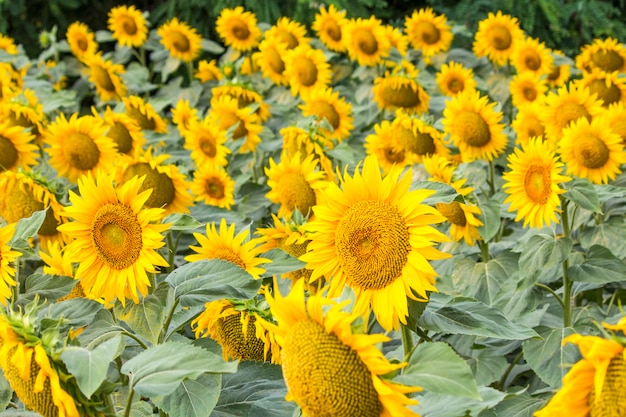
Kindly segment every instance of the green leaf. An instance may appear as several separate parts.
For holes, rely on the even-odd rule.
[[[588,179],[582,178],[576,178],[571,181],[564,183],[564,187],[567,191],[562,195],[566,198],[582,208],[595,213],[601,213],[601,209],[597,192],[592,183]]]
[[[573,363],[578,359],[578,349],[572,344],[562,345],[563,339],[576,332],[571,328],[566,328],[550,329],[548,328],[538,333],[544,340],[530,339],[523,342],[523,347],[524,357],[526,361],[541,380],[553,388],[557,388],[561,387],[563,378],[569,369],[567,366]]]
[[[180,301],[181,306],[190,307],[225,298],[238,299],[249,299],[258,293],[262,280],[256,280],[248,273],[237,265],[227,261],[215,259],[187,263],[178,268],[168,275],[165,281],[169,283],[175,290],[175,295]]]
[[[114,311],[119,320],[124,321],[133,331],[153,344],[156,344],[162,329],[164,320],[164,306],[161,300],[153,294],[150,294],[140,300],[138,304],[127,302],[124,308],[118,302],[115,306]]]
[[[491,306],[494,305],[503,287],[508,281],[519,269],[518,264],[519,255],[509,251],[505,251],[500,253],[494,258],[486,262],[480,262],[475,264],[470,277],[471,282],[469,295]]]
[[[142,396],[150,397],[167,395],[175,391],[182,381],[188,379],[194,379],[206,372],[219,373],[235,372],[237,368],[237,362],[225,362],[222,357],[199,347],[179,342],[168,342],[148,348],[128,361],[121,367],[121,372],[129,377],[129,386]]]
[[[483,226],[476,227],[482,239],[487,242],[491,240],[495,236],[499,229],[501,224],[501,218],[500,214],[501,208],[501,202],[494,198],[493,198],[485,202],[481,202],[479,205],[481,212],[479,219],[483,222]]]
[[[13,396],[13,390],[0,369],[0,409],[5,409],[10,403]]]
[[[221,374],[201,374],[197,379],[183,380],[173,393],[163,396],[153,397],[154,403],[171,417],[209,417],[215,406],[220,395],[221,381],[222,377]]]
[[[221,55],[224,51],[224,47],[221,45],[215,42],[208,39],[203,38],[201,41],[201,46],[202,50],[209,52],[215,55]]]
[[[403,369],[403,373],[394,380],[407,385],[423,387],[427,391],[433,393],[465,397],[481,400],[477,386],[470,367],[448,344],[441,342],[430,343],[426,342],[418,345],[410,356],[407,366]]]
[[[455,200],[455,198],[459,195],[454,188],[447,184],[434,181],[414,181],[411,186],[411,190],[432,190],[436,192],[422,201],[423,204],[434,206],[437,203],[449,203]]]
[[[414,411],[423,416],[451,417],[470,416],[477,416],[481,411],[492,408],[500,402],[507,394],[488,387],[478,387],[479,399],[468,398],[460,396],[454,395],[437,394],[428,392],[415,398],[420,402],[417,406],[411,407]]]
[[[356,163],[355,153],[354,152],[354,148],[349,145],[348,143],[344,142],[340,142],[337,146],[332,149],[327,151],[326,154],[330,157],[339,161],[343,162],[344,164],[348,164],[352,165]]]
[[[562,264],[569,255],[573,246],[572,239],[544,234],[535,234],[526,242],[516,246],[515,251],[522,252],[519,259],[520,273],[522,280],[519,285],[519,289],[523,289],[533,285],[539,279],[541,274],[545,274],[546,269]]]
[[[495,354],[490,349],[483,349],[479,350],[472,350],[472,356],[466,360],[475,375],[476,383],[479,385],[488,385],[500,379],[508,366],[508,362],[504,356]]]
[[[62,317],[67,323],[69,325],[75,327],[81,327],[86,326],[92,322],[96,313],[103,309],[102,304],[93,300],[81,298],[73,298],[50,305],[47,309],[42,310],[41,314],[45,312],[45,317],[51,317],[55,319]]]
[[[295,257],[280,249],[277,248],[271,249],[263,254],[263,257],[272,261],[271,263],[264,265],[266,271],[264,275],[270,277],[274,275],[280,275],[304,268],[306,264]]]
[[[120,352],[123,340],[121,336],[116,336],[97,346],[92,350],[81,347],[70,346],[65,348],[61,354],[61,358],[68,370],[76,379],[80,390],[86,397],[90,397],[99,387],[106,377],[109,364]]]
[[[572,265],[567,270],[568,276],[572,281],[601,284],[616,282],[626,281],[626,264],[611,253],[607,248],[597,245],[593,245],[589,250],[584,261],[580,264]]]
[[[582,246],[587,249],[594,245],[599,245],[608,248],[617,257],[621,259],[626,258],[626,245],[623,244],[623,239],[626,234],[626,219],[623,217],[612,217],[607,222],[594,225],[593,227],[584,229],[580,234],[580,241]]]
[[[96,314],[91,324],[87,325],[86,329],[78,335],[78,339],[81,345],[91,349],[107,340],[116,336],[127,330],[118,324],[112,316],[110,311],[103,309]]]
[[[167,224],[171,224],[170,230],[186,230],[184,231],[199,229],[203,224],[190,215],[189,214],[173,213],[164,218],[163,223]]]
[[[516,417],[533,417],[534,412],[545,406],[546,400],[534,397],[525,392],[519,395],[513,395],[506,398],[496,406],[494,409],[497,416]]]
[[[20,300],[26,300],[30,301],[37,295],[42,300],[56,301],[58,299],[70,293],[71,291],[78,281],[72,278],[64,276],[43,274],[36,273],[28,276],[25,281],[25,293],[20,296]]]
[[[43,223],[46,215],[46,210],[44,209],[33,213],[30,217],[20,219],[17,223],[14,234],[9,244],[13,249],[23,251],[28,251],[32,250],[29,240],[37,235],[38,231]]]

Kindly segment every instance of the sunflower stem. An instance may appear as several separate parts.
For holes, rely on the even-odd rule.
[[[173,304],[171,309],[168,315],[158,339],[158,343],[160,344],[164,341],[167,334],[167,331],[170,325],[174,315],[175,311],[180,299],[178,297]]]
[[[567,256],[562,265],[563,269],[563,323],[564,327],[570,327],[572,319],[571,303],[572,299],[572,291],[573,283],[568,275],[569,263],[569,259]],[[570,238],[570,229],[568,211],[568,199],[561,198],[562,209],[561,214],[561,219],[563,231],[563,238]]]
[[[494,164],[492,160],[490,160],[489,163],[489,177],[488,181],[490,189],[490,197],[494,195],[496,191],[495,190],[495,169]]]
[[[126,336],[127,336],[134,340],[145,350],[149,347],[139,338],[139,337],[134,334],[127,331],[123,331],[119,333]]]
[[[411,330],[405,325],[401,325],[402,340],[404,351],[404,360],[407,362],[413,350],[414,346],[413,335],[412,337]]]
[[[536,287],[544,289],[552,294],[559,303],[563,309],[565,306],[563,301],[561,298],[553,289],[546,285],[541,283],[535,283],[535,285]]]
[[[132,406],[132,402],[134,395],[134,390],[133,388],[129,387],[129,394],[128,394],[126,406],[125,405],[124,417],[129,417],[130,415],[131,410]]]
[[[489,243],[485,241],[479,240],[477,240],[477,244],[478,244],[481,250],[481,255],[483,263],[484,262],[488,262],[490,258],[489,249]]]
[[[189,61],[186,63],[188,74],[188,84],[190,87],[193,79],[193,71],[194,73],[193,65],[193,61]]]
[[[517,363],[523,356],[523,351],[520,351],[518,354],[509,365],[507,369],[505,371],[498,383],[498,387],[502,390],[504,389],[504,385],[514,367]]]

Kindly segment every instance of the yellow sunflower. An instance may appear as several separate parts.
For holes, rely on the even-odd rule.
[[[545,77],[530,71],[524,71],[526,72],[519,73],[512,78],[509,84],[512,102],[515,107],[519,107],[525,104],[537,101],[541,101],[548,89]]]
[[[264,32],[264,39],[270,43],[285,44],[287,49],[294,49],[300,45],[309,44],[310,38],[306,38],[306,27],[300,23],[291,19],[288,17],[282,17],[278,19],[277,23]]]
[[[127,97],[121,97],[124,104],[126,115],[134,119],[143,130],[151,130],[157,133],[167,133],[167,124],[164,120],[155,110],[151,104],[144,101],[141,97],[132,95]]]
[[[184,134],[184,148],[191,151],[191,157],[198,168],[207,165],[213,165],[223,167],[228,164],[227,156],[232,152],[225,144],[228,139],[227,133],[206,117],[203,121],[191,123],[189,128]]]
[[[130,47],[141,47],[147,39],[148,35],[148,27],[147,22],[141,11],[136,9],[133,5],[130,6],[122,5],[111,9],[108,14],[108,29],[112,32],[112,36],[120,45]]]
[[[391,25],[383,25],[386,34],[392,48],[395,48],[399,54],[403,57],[405,57],[407,53],[409,45],[409,40],[407,36],[403,34],[402,30]]]
[[[349,136],[353,127],[352,106],[343,98],[339,98],[339,92],[335,91],[331,88],[320,88],[314,90],[305,98],[303,103],[299,106],[304,116],[315,116],[319,119],[325,119],[332,128],[332,130],[321,127],[320,130],[323,135],[331,139],[341,141]]]
[[[185,134],[190,128],[193,123],[199,123],[199,117],[198,110],[195,108],[190,106],[189,100],[183,99],[179,99],[174,107],[171,111],[172,115],[172,121],[176,126],[180,134],[184,136]]]
[[[181,21],[175,17],[158,28],[157,33],[161,38],[160,42],[170,54],[172,56],[184,62],[191,62],[197,58],[201,51],[201,44],[202,38],[197,31],[186,23]]]
[[[193,175],[193,181],[190,187],[190,191],[194,196],[196,201],[201,201],[205,204],[222,208],[229,210],[234,203],[234,192],[235,182],[223,167],[208,163],[210,164],[200,164]]]
[[[454,162],[446,156],[437,154],[434,154],[423,158],[423,166],[430,176],[429,181],[446,183],[453,187],[457,193],[463,196],[466,196],[475,190],[473,187],[465,187],[466,178],[455,178],[455,172],[456,166]]]
[[[334,181],[334,168],[332,162],[325,153],[325,150],[332,149],[332,142],[318,131],[314,130],[305,130],[299,127],[293,126],[288,126],[280,130],[279,133],[282,137],[283,143],[281,154],[281,158],[292,158],[298,153],[302,161],[309,155],[313,155],[326,175],[326,179],[330,181]]]
[[[545,126],[544,126],[540,116],[544,109],[544,106],[540,103],[535,101],[530,103],[524,104],[520,106],[514,120],[512,121],[511,126],[516,134],[516,145],[522,145],[528,142],[531,137],[540,137],[545,139]],[[553,148],[555,144],[551,142]]]
[[[330,4],[327,9],[325,5],[322,5],[315,17],[312,27],[318,38],[329,50],[337,52],[345,52],[345,46],[342,41],[342,29],[347,22],[345,9],[340,11],[332,4]]]
[[[29,169],[32,166],[37,164],[38,148],[33,142],[35,137],[26,131],[20,126],[11,126],[6,122],[0,124],[0,172],[7,171],[15,171],[19,168]]]
[[[118,153],[134,156],[141,150],[146,141],[144,134],[136,121],[125,114],[116,112],[107,106],[102,117],[103,122],[108,128],[106,136],[112,139],[117,147]],[[94,115],[100,117],[96,112]]]
[[[596,118],[601,119],[598,123],[605,126],[610,126],[610,129],[621,137],[623,145],[626,145],[626,105],[621,102],[617,102],[609,106],[607,110]]]
[[[450,224],[450,234],[453,240],[458,242],[464,239],[467,245],[473,246],[477,240],[481,239],[477,228],[484,224],[475,216],[480,216],[482,212],[478,206],[461,203],[457,201],[449,203],[438,203],[434,205],[440,213],[445,217]]]
[[[288,295],[284,297],[277,291],[274,295],[266,294],[267,302],[277,325],[261,318],[262,325],[268,329],[280,346],[281,366],[288,391],[286,399],[297,403],[304,416],[344,416],[377,417],[382,416],[419,417],[405,406],[417,404],[416,400],[408,398],[406,394],[422,390],[420,388],[401,385],[386,379],[384,375],[403,368],[406,362],[391,364],[375,345],[391,340],[383,334],[355,334],[351,326],[358,316],[341,310],[345,303],[340,304],[318,295],[305,298],[303,280],[298,280],[293,286]]]
[[[518,43],[522,42],[524,38],[524,32],[520,27],[518,19],[509,15],[505,15],[499,10],[495,15],[490,12],[487,18],[480,21],[475,36],[473,47],[474,54],[478,57],[486,57],[496,65],[500,66],[505,65],[512,55]]]
[[[127,95],[128,91],[121,77],[125,72],[123,65],[115,64],[108,60],[104,60],[99,52],[86,57],[83,60],[88,69],[89,77],[89,81],[93,83],[100,98],[104,102],[112,100],[118,100]]]
[[[263,97],[248,84],[240,83],[228,83],[211,88],[212,99],[216,99],[223,96],[228,96],[237,100],[239,108],[243,108],[249,106],[256,107],[255,113],[258,117],[259,121],[263,123],[268,120],[271,115],[270,107],[267,103],[263,101]]]
[[[467,91],[456,96],[447,102],[443,114],[443,122],[444,132],[449,134],[449,139],[459,148],[463,161],[467,162],[479,159],[491,161],[504,152],[507,144],[507,136],[503,133],[504,125],[500,123],[503,113],[494,111],[495,103],[490,103],[487,96],[481,97],[479,91]]]
[[[18,50],[16,45],[14,39],[10,37],[3,34],[0,34],[0,50],[2,50],[9,54],[14,55],[18,54]]]
[[[41,259],[45,264],[42,269],[43,274],[64,276],[76,279],[74,264],[70,253],[66,250],[66,246],[62,246],[57,242],[51,242],[45,245],[40,246],[45,249],[40,250],[39,255]],[[76,282],[71,291],[67,294],[57,299],[58,302],[74,298],[86,298],[86,295],[79,280]]]
[[[321,204],[313,207],[315,218],[305,225],[305,230],[311,233],[307,253],[299,258],[313,271],[311,280],[324,276],[330,280],[329,297],[335,297],[341,293],[346,285],[352,288],[356,294],[355,314],[367,315],[372,309],[378,321],[385,330],[398,329],[400,323],[405,323],[408,312],[407,297],[427,302],[428,292],[437,290],[434,285],[437,274],[428,261],[449,257],[433,247],[436,243],[447,241],[447,237],[430,225],[446,220],[436,209],[420,203],[434,192],[428,190],[410,190],[412,175],[410,171],[400,178],[402,171],[401,167],[395,167],[383,178],[376,157],[368,156],[351,178],[346,171],[340,180],[341,188],[332,182],[322,193]]]
[[[259,52],[254,53],[253,58],[260,68],[263,76],[270,79],[275,85],[289,85],[289,79],[285,74],[285,64],[284,57],[288,50],[286,43],[278,42],[273,42],[269,40],[263,40],[259,45]]]
[[[422,86],[417,81],[418,72],[413,65],[407,61],[403,61],[400,65],[398,65],[391,71],[386,71],[384,77],[377,77],[374,81],[374,85],[372,89],[374,96],[374,100],[380,109],[393,110],[400,109],[417,113],[423,113],[428,111],[430,98],[428,94]]]
[[[448,64],[443,64],[436,75],[436,81],[439,88],[442,93],[447,96],[454,96],[466,90],[476,90],[476,82],[474,78],[473,69],[464,67],[461,63],[451,62]]]
[[[626,153],[620,136],[612,130],[601,124],[602,119],[594,119],[590,122],[585,118],[580,118],[563,129],[563,136],[559,143],[558,151],[567,168],[567,173],[588,179],[595,184],[607,183],[621,173],[620,166],[626,162]]]
[[[106,305],[117,299],[125,306],[126,299],[131,299],[135,304],[139,303],[139,295],[145,296],[151,283],[147,273],[153,274],[158,272],[158,267],[167,267],[169,263],[156,251],[164,245],[163,232],[169,228],[169,224],[159,224],[164,210],[156,208],[143,209],[144,205],[152,191],[138,192],[143,182],[137,177],[131,179],[119,187],[114,186],[113,177],[98,171],[95,177],[90,173],[78,180],[79,195],[70,190],[69,195],[70,204],[60,215],[74,220],[57,228],[75,239],[66,248],[79,265],[75,273],[80,280],[85,293],[93,297],[101,298]]]
[[[43,105],[38,99],[34,91],[27,88],[18,93],[14,94],[11,98],[0,102],[0,117],[10,126],[19,126],[29,131],[34,137],[36,143],[40,144],[43,137],[43,132],[45,128],[46,120],[46,116],[43,110]]]
[[[11,223],[7,225],[0,225],[0,303],[6,306],[6,301],[12,297],[12,289],[16,284],[15,278],[16,270],[13,265],[19,257],[23,255],[19,252],[13,250],[9,244],[13,237],[15,230],[15,223]]]
[[[206,59],[199,61],[197,69],[195,73],[195,77],[203,83],[214,81],[219,81],[222,79],[222,75],[219,68],[218,68],[216,60],[207,61]]]
[[[229,96],[224,96],[211,99],[211,109],[207,117],[207,123],[216,125],[220,130],[225,131],[233,130],[230,135],[232,140],[245,139],[239,150],[240,153],[254,152],[261,141],[260,134],[263,129],[263,125],[260,122],[257,115],[251,107],[246,107],[240,108],[238,100]]]
[[[453,39],[453,35],[448,24],[445,15],[436,15],[431,7],[427,7],[419,10],[414,10],[411,16],[406,16],[404,24],[406,33],[411,44],[415,49],[420,50],[426,59],[438,53],[446,51],[449,49]]]
[[[397,111],[396,116],[391,125],[392,135],[396,137],[402,148],[414,156],[413,160],[416,162],[422,162],[423,158],[436,153],[441,155],[445,155],[449,154],[449,150],[444,145],[441,132],[432,126],[426,123],[422,120],[402,111]]]
[[[98,46],[93,33],[90,31],[86,24],[79,22],[73,22],[68,28],[66,32],[66,38],[72,53],[77,58],[82,61],[83,59],[92,55],[97,52]]]
[[[267,176],[267,184],[271,190],[265,195],[271,202],[279,204],[278,216],[283,217],[290,217],[295,209],[306,216],[314,205],[319,201],[319,192],[329,184],[325,179],[325,172],[317,170],[318,164],[315,155],[310,155],[303,160],[298,153],[291,158],[282,158],[277,165],[271,157],[269,160],[269,167],[264,168]]]
[[[556,215],[559,210],[560,202],[559,195],[566,191],[559,187],[561,183],[569,181],[569,177],[562,175],[564,165],[557,158],[549,143],[545,142],[540,138],[532,138],[520,148],[516,148],[514,152],[508,156],[508,171],[503,174],[505,192],[509,195],[503,203],[510,203],[509,212],[517,211],[515,221],[524,220],[523,227],[541,228],[545,226],[549,226],[551,222],[560,223]]]
[[[617,72],[605,72],[595,67],[592,71],[584,73],[582,79],[576,81],[584,88],[588,88],[591,94],[596,94],[598,99],[602,101],[605,108],[609,107],[611,104],[620,102],[626,105],[626,79]]]
[[[9,64],[0,62],[0,103],[6,102],[10,100],[14,96],[18,95],[20,88],[11,76],[12,70],[11,66]]]
[[[381,123],[374,125],[374,133],[366,136],[364,146],[367,155],[374,155],[379,162],[380,166],[386,174],[389,172],[393,166],[404,167],[411,165],[417,162],[414,154],[407,151],[405,147],[401,144],[396,135],[391,122],[384,119]]]
[[[342,31],[345,47],[350,57],[353,61],[357,61],[359,65],[366,66],[375,66],[389,55],[391,44],[381,21],[373,16],[371,16],[367,19],[360,18],[356,19],[350,19],[345,25]]]
[[[226,46],[231,46],[234,50],[245,52],[257,47],[261,37],[261,31],[257,24],[257,20],[255,14],[248,11],[244,11],[244,7],[238,6],[233,9],[229,8],[224,8],[217,19],[216,24],[216,30],[219,36],[223,39]]]
[[[549,50],[543,42],[531,37],[527,37],[516,43],[511,57],[511,61],[518,73],[531,72],[537,75],[544,75],[549,74],[553,66],[553,58]]]
[[[293,49],[288,51],[284,57],[285,68],[284,75],[289,81],[291,91],[294,96],[300,95],[304,100],[313,91],[326,87],[330,84],[332,77],[332,72],[330,66],[326,61],[323,51],[311,47],[307,44],[303,44]]]
[[[592,43],[582,47],[581,52],[575,59],[576,67],[586,72],[591,72],[594,68],[598,68],[603,71],[608,72],[626,72],[626,47],[615,38],[609,37],[605,39],[595,39]]]
[[[200,246],[189,246],[196,254],[187,255],[185,258],[188,262],[198,261],[208,259],[221,259],[235,264],[245,270],[257,280],[265,271],[260,265],[271,262],[270,260],[258,257],[260,253],[258,246],[260,242],[259,238],[253,239],[247,239],[249,232],[246,228],[235,235],[235,224],[227,225],[226,220],[222,218],[218,231],[215,223],[207,223],[206,228],[206,234],[192,233]]]
[[[570,80],[571,72],[571,66],[568,64],[561,64],[559,65],[553,65],[546,79],[548,85],[552,88],[558,88],[566,84]]]

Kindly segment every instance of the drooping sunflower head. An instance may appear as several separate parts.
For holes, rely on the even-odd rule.
[[[18,50],[16,45],[14,39],[10,37],[3,34],[0,34],[0,50],[2,50],[9,54],[14,55],[18,53]]]
[[[544,75],[549,74],[553,66],[553,59],[549,49],[545,45],[545,44],[537,39],[530,37],[526,37],[517,43],[511,57],[512,64],[516,69],[518,73],[529,72],[539,75]]]
[[[220,128],[208,118],[201,120],[203,121],[191,123],[188,130],[183,135],[185,140],[184,144],[184,148],[191,151],[191,157],[197,167],[201,167],[207,164],[222,167],[226,166],[228,162],[227,157],[232,151],[225,145],[228,139],[226,131]]]
[[[142,148],[146,140],[143,132],[136,121],[124,113],[120,113],[113,111],[108,105],[102,117],[104,123],[108,128],[106,136],[112,139],[116,146],[118,153],[131,156],[135,156]]]
[[[130,47],[141,47],[147,39],[148,33],[148,24],[141,11],[137,9],[132,5],[128,6],[122,5],[111,9],[108,14],[108,29],[112,32],[112,36],[120,45]]]
[[[464,239],[465,243],[470,246],[474,245],[476,241],[481,239],[477,228],[484,224],[475,216],[480,216],[482,212],[478,206],[469,204],[465,204],[458,201],[453,201],[450,203],[437,203],[435,206],[440,213],[446,218],[450,225],[450,234],[453,240],[458,242]]]
[[[527,71],[515,75],[510,81],[509,86],[512,102],[514,106],[519,107],[525,104],[542,100],[548,88],[544,77],[531,71]]]
[[[85,24],[81,22],[73,22],[68,28],[66,34],[66,38],[70,48],[70,50],[74,56],[80,60],[82,60],[87,57],[94,54],[98,49],[98,45],[93,34]]]
[[[238,106],[240,108],[244,108],[248,106],[256,107],[255,113],[258,117],[260,123],[264,123],[271,116],[270,107],[263,99],[261,95],[248,84],[238,83],[226,83],[226,84],[214,87],[211,89],[212,97],[216,99],[223,96],[228,96],[237,100]]]
[[[392,123],[391,127],[393,136],[396,137],[402,148],[414,156],[413,160],[417,162],[422,162],[423,158],[436,153],[442,155],[446,155],[450,153],[443,143],[442,139],[442,135],[440,131],[415,116],[402,111],[398,111],[395,118]]]
[[[520,106],[514,120],[512,121],[511,126],[516,134],[516,144],[521,145],[527,143],[530,138],[535,137],[540,137],[545,139],[545,127],[542,122],[540,115],[544,108],[544,104],[534,101],[536,102],[527,103]],[[557,144],[550,142],[553,147]]]
[[[619,72],[605,72],[595,67],[592,71],[584,73],[582,79],[578,80],[582,88],[588,88],[591,94],[596,94],[597,98],[602,101],[604,107],[607,108],[612,104],[620,102],[626,105],[626,79],[621,76]]]
[[[583,71],[590,72],[595,68],[599,69],[606,72],[626,72],[626,47],[615,38],[609,37],[605,39],[595,39],[592,43],[582,47],[581,52],[575,59],[576,67]]]
[[[221,72],[217,64],[216,60],[206,61],[208,60],[200,60],[197,69],[194,76],[198,79],[203,83],[214,81],[220,81],[223,77]]]
[[[375,133],[366,136],[364,146],[367,155],[375,155],[379,162],[380,166],[386,174],[394,166],[404,167],[416,163],[415,155],[407,151],[398,139],[394,132],[391,122],[387,120],[384,120],[374,126]]]
[[[94,53],[83,60],[88,69],[89,75],[89,80],[95,87],[100,99],[104,102],[114,100],[118,100],[127,95],[128,91],[121,77],[125,72],[123,65],[115,64],[108,60],[103,59],[101,53]]]
[[[289,78],[284,74],[285,66],[284,57],[288,51],[287,44],[282,42],[273,42],[270,40],[264,39],[259,45],[259,51],[253,55],[255,61],[260,68],[263,76],[270,79],[275,85],[289,85]]]
[[[201,51],[201,44],[202,38],[197,31],[186,23],[181,21],[175,17],[170,20],[158,28],[157,33],[161,38],[160,42],[173,57],[185,62],[192,62],[198,57]]]
[[[346,24],[342,32],[345,46],[350,57],[353,61],[357,61],[359,65],[366,66],[374,66],[379,63],[389,55],[391,45],[381,21],[372,15],[369,19],[360,18],[356,19],[350,19]]]
[[[8,299],[10,299],[12,294],[12,287],[16,285],[15,276],[16,270],[14,265],[18,257],[22,256],[23,253],[13,250],[9,243],[12,239],[15,231],[15,223],[10,223],[6,225],[0,224],[0,303],[6,305]]]
[[[232,140],[244,139],[244,142],[239,149],[239,153],[254,152],[261,140],[259,134],[263,130],[263,126],[260,122],[258,117],[251,107],[239,108],[239,100],[226,95],[220,97],[216,97],[211,100],[211,109],[206,118],[206,123],[215,124],[221,131],[228,132]]]
[[[310,38],[306,38],[306,27],[300,23],[291,19],[288,17],[281,17],[271,28],[264,32],[264,39],[271,43],[278,43],[285,44],[287,49],[294,49],[300,45],[309,44]]]
[[[341,141],[349,136],[353,127],[352,106],[343,98],[339,98],[339,92],[335,91],[331,88],[320,88],[314,90],[305,98],[303,103],[299,106],[304,116],[315,116],[320,120],[324,119],[331,125],[332,129],[328,129],[320,127],[322,134],[331,139]]]
[[[163,118],[157,113],[152,105],[146,102],[139,96],[132,95],[127,97],[121,97],[124,104],[126,115],[134,119],[143,130],[151,130],[157,133],[167,133],[167,124]]]
[[[501,66],[505,64],[511,57],[518,43],[522,42],[524,38],[524,32],[520,27],[518,19],[509,15],[505,15],[499,10],[495,15],[490,12],[487,18],[480,21],[475,36],[473,47],[474,54],[478,57],[486,57],[496,65]]]
[[[176,104],[172,110],[172,121],[176,126],[180,134],[184,136],[187,131],[189,130],[192,123],[199,123],[199,117],[198,110],[190,105],[189,100],[184,99],[180,99]]]
[[[459,93],[468,90],[474,90],[476,87],[476,83],[472,69],[464,67],[461,63],[451,62],[448,64],[443,64],[440,70],[436,75],[436,81],[442,93],[447,96],[454,96]]]
[[[34,143],[34,136],[20,126],[12,126],[8,123],[0,123],[0,172],[7,171],[16,171],[20,168],[28,169],[37,163],[38,152],[38,148]]]
[[[229,210],[234,203],[234,194],[235,182],[224,168],[224,167],[209,163],[199,165],[193,175],[193,181],[190,187],[190,190],[196,201],[201,201],[205,204],[222,208]]]
[[[453,35],[448,24],[445,15],[436,15],[432,8],[429,7],[418,10],[414,10],[411,16],[406,16],[404,24],[405,30],[411,44],[416,49],[421,50],[424,57],[430,57],[438,53],[443,52],[449,49],[453,39]]]
[[[330,84],[332,77],[332,72],[330,66],[327,62],[323,50],[313,48],[306,44],[302,44],[293,49],[288,51],[284,57],[285,69],[283,74],[288,80],[292,94],[306,99],[314,90],[326,88]]]
[[[325,5],[321,7],[315,17],[312,27],[320,41],[330,50],[337,52],[341,52],[345,51],[345,46],[342,41],[343,40],[342,33],[343,28],[347,22],[345,10],[339,10],[332,4],[330,4],[327,9]]]
[[[388,70],[383,77],[377,77],[374,81],[374,85],[372,89],[374,96],[374,100],[381,109],[392,110],[402,109],[403,110],[416,113],[422,113],[427,112],[430,100],[429,96],[425,89],[417,82],[417,71],[407,71],[402,70],[390,72]]]
[[[261,37],[261,31],[257,24],[256,16],[252,12],[244,11],[244,7],[238,6],[233,9],[227,8],[223,8],[216,22],[216,30],[219,35],[227,46],[231,46],[233,49],[244,52],[249,51],[257,46]]]

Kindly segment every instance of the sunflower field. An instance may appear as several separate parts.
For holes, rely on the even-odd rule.
[[[144,417],[149,416],[192,417],[362,417],[623,416],[626,400],[626,189],[626,46],[613,36],[597,37],[572,54],[552,48],[524,30],[519,19],[498,9],[484,14],[474,28],[429,7],[412,9],[393,25],[374,16],[356,17],[333,5],[313,4],[310,25],[285,16],[269,24],[242,6],[222,8],[214,22],[216,36],[205,36],[181,17],[151,24],[150,13],[131,5],[113,6],[104,17],[107,29],[94,30],[77,20],[62,33],[41,32],[42,52],[32,57],[10,36],[0,35],[0,410],[0,417]]]

